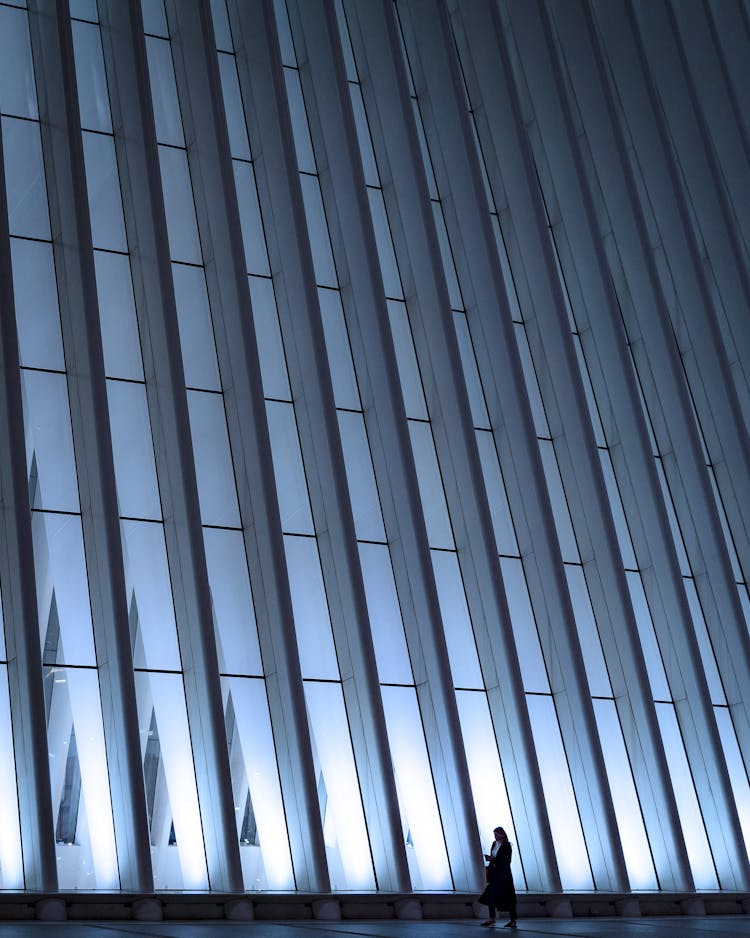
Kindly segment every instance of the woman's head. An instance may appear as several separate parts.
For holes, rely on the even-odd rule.
[[[507,835],[505,831],[502,827],[496,827],[493,832],[496,840],[500,843],[504,843],[508,841]]]

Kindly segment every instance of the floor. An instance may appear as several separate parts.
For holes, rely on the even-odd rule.
[[[224,922],[200,923],[66,922],[58,923],[28,922],[0,923],[0,938],[168,938],[433,938],[468,938],[486,934],[523,936],[527,938],[739,938],[750,935],[750,915],[735,916],[614,918],[608,919],[529,919],[521,921],[515,931],[498,927],[494,929],[481,928],[479,920],[428,921],[410,922],[391,921],[379,922],[355,921],[327,922],[256,922],[239,924]]]

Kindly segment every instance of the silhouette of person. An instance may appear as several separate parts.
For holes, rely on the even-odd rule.
[[[516,896],[510,867],[512,852],[512,848],[505,831],[501,826],[494,829],[494,840],[489,854],[484,855],[487,864],[487,886],[478,901],[488,906],[488,919],[481,924],[488,927],[496,925],[496,910],[507,910],[511,918],[504,927],[516,927]]]

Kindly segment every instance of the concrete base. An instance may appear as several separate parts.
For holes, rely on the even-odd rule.
[[[67,893],[44,895],[28,893],[0,893],[0,921],[124,921],[281,921],[468,920],[486,917],[487,909],[476,901],[477,894],[455,893],[425,893],[403,894],[373,893],[310,894],[296,893],[198,894],[165,892],[157,895],[137,895],[122,893]],[[600,892],[553,894],[519,892],[518,897],[519,918],[577,919],[606,917],[747,915],[750,926],[750,895],[746,893],[714,892],[688,893],[638,893],[620,894]]]

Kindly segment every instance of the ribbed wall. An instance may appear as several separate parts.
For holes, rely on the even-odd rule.
[[[0,684],[0,888],[5,890],[470,891],[481,888],[483,854],[498,823],[510,833],[518,890],[750,890],[750,595],[750,96],[750,16],[743,0],[118,0],[0,1]]]

